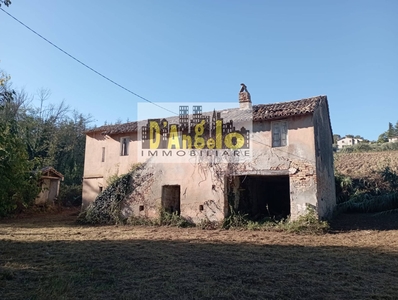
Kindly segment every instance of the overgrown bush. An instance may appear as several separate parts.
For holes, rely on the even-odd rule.
[[[162,226],[166,226],[187,227],[191,227],[195,226],[194,224],[181,216],[176,212],[170,213],[164,210],[165,209],[160,209],[159,216],[158,224]]]
[[[146,167],[142,164],[137,164],[132,166],[130,172],[117,178],[113,177],[110,184],[102,193],[98,195],[94,202],[84,211],[79,216],[77,221],[80,223],[89,224],[118,224],[141,225],[175,226],[180,227],[185,227],[194,226],[192,223],[181,216],[176,212],[170,213],[161,208],[159,211],[159,217],[156,219],[152,219],[138,216],[132,216],[128,218],[122,216],[121,211],[121,202],[127,199],[130,194],[142,183],[145,182],[145,178],[141,177],[140,171]]]
[[[3,122],[0,117],[0,204],[0,217],[5,216],[11,213],[22,210],[33,203],[40,190],[38,186],[38,174],[31,171],[33,166],[32,162],[28,160],[27,152],[23,143],[19,136],[19,129],[15,121]],[[4,109],[1,104],[1,94],[0,97],[0,113]]]
[[[345,202],[338,205],[338,211],[342,212],[353,213],[389,213],[398,213],[398,192],[394,192],[377,196],[373,196],[366,194],[354,195],[350,200]]]
[[[58,204],[64,206],[69,207],[74,206],[76,207],[81,205],[82,203],[82,187],[83,186],[74,184],[72,185],[63,185],[61,184],[60,190],[58,198]]]
[[[398,176],[388,165],[382,170],[378,172],[389,188],[381,190],[376,187],[370,187],[361,189],[359,185],[354,185],[352,180],[348,188],[346,187],[339,190],[336,189],[338,198],[339,199],[344,201],[338,201],[337,212],[358,213],[376,213],[380,214],[387,213],[398,213],[398,194],[397,190],[398,186]],[[340,183],[342,187],[344,181],[340,177],[336,176],[336,188]]]
[[[223,224],[223,228],[228,229],[262,230],[263,231],[284,231],[299,234],[319,234],[326,233],[329,229],[329,225],[327,221],[323,221],[318,219],[315,209],[308,207],[306,215],[299,216],[296,220],[292,221],[288,219],[277,220],[272,218],[265,218],[260,221],[253,221],[248,219],[247,215],[243,215],[238,212],[236,212],[231,208],[231,212],[230,216],[226,218]]]
[[[316,212],[313,208],[307,208],[307,214],[299,216],[296,220],[288,222],[283,222],[278,224],[278,227],[292,233],[319,234],[326,233],[330,227],[328,221],[323,221],[318,219]]]
[[[140,165],[132,169],[129,173],[122,175],[105,189],[102,193],[98,195],[94,202],[87,207],[79,216],[77,220],[79,223],[92,224],[118,224],[127,222],[127,218],[124,218],[121,213],[121,202],[126,199],[139,184],[141,183],[134,181],[134,178],[140,178],[134,176],[144,168],[144,165]]]
[[[389,184],[391,189],[394,190],[398,188],[398,174],[392,170],[389,166],[386,166],[381,172],[380,170],[380,175],[381,175],[384,181],[385,181]]]
[[[230,206],[230,211],[229,215],[225,218],[223,223],[222,226],[224,229],[237,228],[246,228],[247,225],[249,221],[247,217],[247,214],[241,214],[240,212],[236,212],[232,206]]]

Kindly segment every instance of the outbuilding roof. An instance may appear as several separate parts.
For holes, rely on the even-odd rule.
[[[57,171],[52,167],[50,166],[46,166],[48,167],[45,167],[40,170],[42,179],[44,177],[57,177],[61,179],[62,182],[64,178],[64,175]]]

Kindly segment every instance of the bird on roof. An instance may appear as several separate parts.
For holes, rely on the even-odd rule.
[[[249,92],[247,90],[247,86],[243,83],[239,84],[241,85],[240,93],[245,92]]]

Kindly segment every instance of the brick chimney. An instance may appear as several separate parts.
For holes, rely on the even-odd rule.
[[[245,84],[243,83],[241,83],[241,88],[239,94],[239,101],[240,109],[252,109],[252,105],[250,93],[249,93]]]

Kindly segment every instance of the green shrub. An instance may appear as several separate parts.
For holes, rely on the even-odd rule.
[[[236,212],[232,206],[230,206],[230,215],[225,218],[223,223],[222,226],[224,229],[237,228],[246,228],[247,225],[249,221],[247,218],[247,214],[244,214],[244,215],[239,212]]]
[[[126,220],[126,224],[128,225],[137,226],[153,226],[158,225],[158,220],[140,216],[131,216]]]
[[[391,193],[375,196],[370,195],[365,193],[365,194],[354,195],[350,200],[340,204],[337,206],[338,212],[357,213],[380,213],[384,211],[389,211],[398,209],[398,192],[393,192]]]
[[[390,186],[391,189],[394,190],[398,188],[398,174],[392,170],[389,166],[386,166],[380,173],[384,181],[388,182]]]
[[[318,234],[322,234],[327,232],[330,228],[329,223],[326,221],[319,220],[317,215],[315,209],[308,207],[307,210],[307,214],[299,216],[296,220],[292,221],[283,222],[278,224],[277,227],[281,227],[281,229],[285,230],[292,233]]]
[[[329,229],[329,225],[327,221],[319,220],[314,208],[308,207],[306,215],[299,216],[297,220],[292,221],[289,219],[278,220],[268,217],[260,221],[253,221],[248,219],[247,215],[243,215],[238,212],[235,212],[231,207],[231,213],[229,217],[225,218],[223,225],[223,229],[240,229],[251,230],[274,231],[284,231],[299,234],[319,234],[326,233]]]
[[[95,201],[86,208],[79,216],[77,220],[78,223],[89,224],[119,224],[127,222],[127,218],[124,218],[121,213],[121,202],[129,196],[137,186],[139,186],[144,179],[140,178],[137,182],[133,180],[135,175],[144,168],[144,164],[143,164],[126,174],[122,175],[116,179],[100,194],[96,197]]]
[[[80,206],[82,203],[82,185],[79,185],[74,184],[70,185],[61,185],[59,194],[58,199],[58,203],[63,206],[69,207],[74,206]]]
[[[398,174],[387,165],[383,170],[379,171],[379,173],[386,184],[385,189],[378,189],[378,186],[369,187],[365,180],[351,180],[351,185],[339,189],[339,183],[343,187],[343,180],[338,174],[336,177],[336,190],[338,201],[337,212],[350,213],[378,213],[379,215],[384,213],[395,213],[398,209],[398,192],[396,191],[398,187]]]
[[[187,227],[194,227],[195,225],[191,222],[181,216],[176,212],[170,213],[165,210],[163,208],[159,210],[159,215],[158,224],[161,226],[166,226]]]
[[[196,225],[196,227],[197,227],[204,230],[212,230],[221,229],[224,223],[215,221],[211,221],[208,219],[202,219],[199,224]]]

